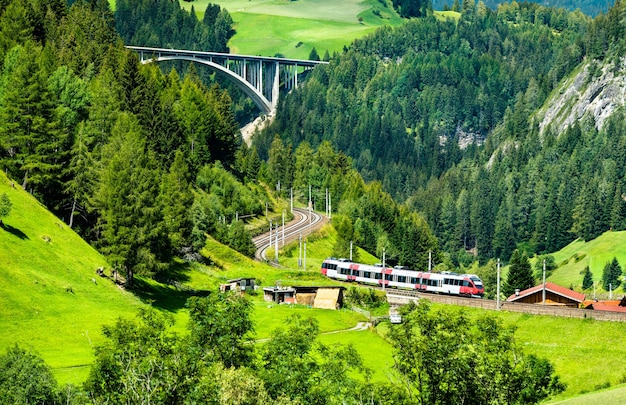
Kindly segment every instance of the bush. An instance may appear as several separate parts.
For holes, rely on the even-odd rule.
[[[380,291],[370,288],[350,287],[347,292],[345,296],[347,303],[357,306],[367,308],[378,308],[386,303],[386,294]]]

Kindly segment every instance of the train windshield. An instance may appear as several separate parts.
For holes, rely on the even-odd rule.
[[[482,283],[481,279],[476,276],[471,276],[470,279],[475,283],[477,287],[482,286]]]

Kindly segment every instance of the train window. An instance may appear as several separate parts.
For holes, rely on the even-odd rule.
[[[385,280],[389,281],[393,281],[393,275],[389,274],[385,274]]]
[[[340,274],[344,275],[348,275],[350,274],[350,270],[345,268],[340,268]]]
[[[410,283],[413,284],[417,284],[418,282],[418,278],[411,277],[410,279]]]
[[[364,272],[364,276],[362,277],[367,278],[371,278],[371,272]]]
[[[378,280],[382,280],[382,273],[375,273],[375,277],[374,278]]]
[[[462,286],[467,287],[469,286],[469,282],[467,280],[463,280],[462,285]]]
[[[447,285],[452,284],[450,279],[446,278],[444,278],[443,283],[445,285]]]
[[[352,275],[355,276],[359,276],[360,274],[361,273],[357,270],[352,270]]]
[[[461,281],[461,280],[456,279],[455,278],[454,283],[455,286],[459,286]]]
[[[406,276],[398,276],[397,279],[398,282],[401,283],[406,283]]]

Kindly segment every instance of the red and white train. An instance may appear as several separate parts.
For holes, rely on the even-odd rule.
[[[355,263],[345,259],[328,258],[322,264],[321,273],[330,278],[367,284],[404,289],[426,292],[447,294],[478,298],[482,298],[484,294],[484,285],[478,276],[470,274],[458,274],[450,272],[435,273],[415,271],[403,266],[387,267],[383,268],[382,265],[370,265]]]

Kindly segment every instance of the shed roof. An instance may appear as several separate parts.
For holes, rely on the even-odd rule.
[[[577,292],[550,282],[546,282],[546,290],[558,295],[565,297],[571,300],[579,303],[583,302],[585,298],[585,294]],[[543,284],[538,285],[522,291],[518,295],[514,294],[509,297],[506,301],[515,301],[534,294],[538,293],[542,293],[543,289]]]
[[[626,307],[615,305],[608,305],[602,302],[598,302],[591,305],[592,310],[603,311],[622,312],[626,313]]]

